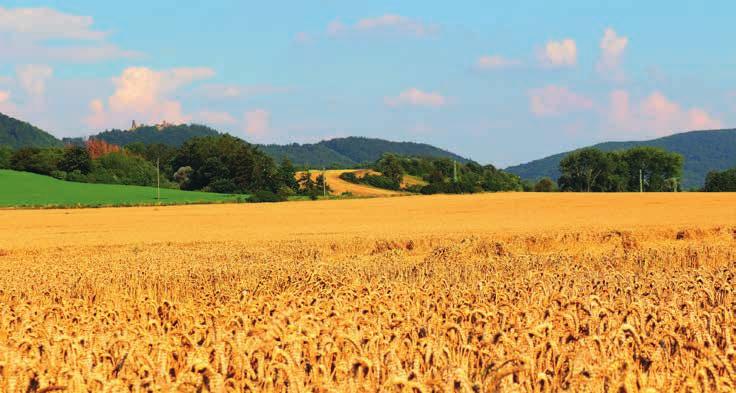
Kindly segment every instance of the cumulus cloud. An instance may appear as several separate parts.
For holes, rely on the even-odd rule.
[[[542,88],[534,89],[529,92],[530,102],[530,109],[532,113],[538,116],[559,116],[570,112],[581,111],[592,109],[594,105],[592,100],[582,95],[576,93],[563,86],[551,85]]]
[[[597,64],[597,69],[600,74],[611,79],[620,80],[624,78],[621,68],[621,60],[628,44],[628,37],[620,36],[611,28],[607,28],[605,31],[600,43],[601,56]]]
[[[385,14],[380,16],[364,18],[357,21],[351,25],[345,24],[338,20],[333,21],[328,24],[327,29],[328,35],[334,36],[353,32],[376,33],[393,33],[413,36],[418,37],[424,37],[437,33],[439,29],[437,25],[423,22],[419,20],[396,14]]]
[[[231,114],[227,112],[215,111],[201,111],[196,114],[195,118],[199,121],[209,124],[224,125],[233,124],[237,122],[235,118]]]
[[[416,88],[411,88],[402,92],[397,96],[384,98],[384,103],[390,107],[409,106],[433,107],[435,108],[444,106],[447,101],[446,97],[436,92],[425,92]]]
[[[255,109],[245,113],[245,130],[248,135],[253,138],[259,140],[266,135],[270,127],[270,112],[264,109]]]
[[[571,39],[564,39],[560,41],[549,41],[545,46],[540,55],[541,60],[544,65],[556,67],[567,67],[576,65],[577,61],[577,49],[575,41]]]
[[[499,55],[486,55],[479,58],[476,63],[476,68],[483,70],[503,69],[512,67],[520,65],[522,63],[520,61],[513,59],[509,59]]]
[[[47,81],[53,74],[53,69],[47,65],[25,65],[17,68],[17,73],[18,79],[21,86],[30,97],[40,97],[44,95]]]
[[[183,123],[189,121],[192,117],[183,113],[181,103],[168,97],[178,89],[197,80],[206,79],[214,76],[214,71],[208,68],[177,68],[159,71],[144,67],[129,67],[124,70],[120,76],[113,78],[115,89],[114,93],[107,99],[107,105],[100,99],[93,100],[90,104],[91,113],[86,120],[88,125],[95,127],[109,126],[125,124],[132,120],[151,124],[166,121],[173,123]]]
[[[609,118],[613,129],[621,132],[646,133],[658,136],[666,135],[680,131],[714,129],[722,128],[722,122],[715,118],[704,109],[696,107],[686,109],[656,90],[637,104],[632,104],[629,93],[624,90],[616,90],[611,93],[610,98]]]

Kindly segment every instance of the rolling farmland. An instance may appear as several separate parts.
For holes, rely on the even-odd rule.
[[[122,209],[0,210],[0,391],[378,391],[437,392],[546,391],[728,391],[736,388],[735,328],[736,194],[517,194],[513,193],[304,202],[281,204],[148,207]]]
[[[57,207],[141,205],[199,203],[234,202],[238,196],[213,193],[161,188],[161,200],[157,200],[156,187],[131,186],[127,185],[80,183],[60,180],[50,177],[32,173],[7,170],[0,170],[0,207]],[[248,198],[244,195],[241,199]]]

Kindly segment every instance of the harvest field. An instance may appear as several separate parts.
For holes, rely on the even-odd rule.
[[[82,391],[272,391],[541,392],[558,390],[628,392],[730,391],[736,389],[736,283],[736,194],[555,194],[512,193],[453,196],[448,195],[292,203],[59,210],[0,210],[0,392]]]
[[[324,171],[327,185],[331,188],[332,194],[339,195],[347,192],[360,197],[379,197],[405,195],[405,193],[390,190],[382,189],[363,184],[357,184],[346,181],[339,177],[342,173],[352,172],[361,177],[368,173],[376,173],[372,171],[356,169],[350,169],[348,170],[328,170]],[[322,170],[313,170],[309,172],[314,182],[322,174]],[[304,172],[297,172],[296,177],[300,178]]]
[[[27,172],[22,172],[0,169],[0,207],[40,207],[59,206],[63,207],[86,206],[148,205],[161,204],[204,203],[235,201],[237,196],[205,192],[187,191],[162,188],[160,192],[161,198],[157,199],[156,187],[150,187],[123,185],[80,183],[60,180],[50,177]],[[242,200],[248,196],[240,196]]]

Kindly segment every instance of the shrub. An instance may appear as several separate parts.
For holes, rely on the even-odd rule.
[[[551,192],[556,191],[556,185],[554,181],[553,181],[549,178],[543,178],[538,181],[538,182],[534,184],[533,189],[534,192]]]
[[[255,192],[248,200],[249,202],[256,203],[263,203],[282,202],[288,200],[283,196],[279,195],[270,191],[265,190],[261,190]]]

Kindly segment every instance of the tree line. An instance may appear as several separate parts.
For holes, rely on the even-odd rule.
[[[284,200],[289,196],[303,192],[295,176],[295,169],[287,159],[278,165],[258,148],[230,135],[219,135],[191,138],[178,148],[160,144],[146,145],[138,142],[122,147],[91,138],[82,146],[72,145],[61,148],[23,148],[15,150],[0,147],[0,168],[31,172],[52,176],[59,179],[80,182],[155,186],[157,182],[157,167],[160,174],[161,186],[165,187],[233,194],[249,194],[258,200]]]
[[[561,175],[557,182],[560,191],[591,192],[635,192],[639,191],[652,192],[675,191],[680,190],[680,180],[682,176],[683,157],[679,154],[652,147],[636,147],[626,150],[609,152],[605,152],[595,148],[586,148],[571,153],[561,160],[559,167]]]
[[[370,174],[359,177],[350,172],[342,173],[341,178],[349,182],[366,184],[379,188],[405,191],[424,194],[451,193],[473,193],[493,191],[519,191],[523,189],[521,179],[517,176],[498,169],[491,165],[481,165],[474,162],[459,163],[449,158],[415,157],[407,157],[394,154],[384,154],[381,158],[369,167],[378,173]],[[421,179],[424,184],[404,184],[405,174]]]

